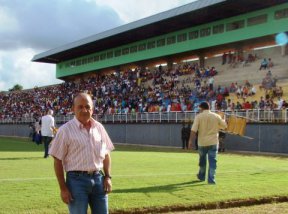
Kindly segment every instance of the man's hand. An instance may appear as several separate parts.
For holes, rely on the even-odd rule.
[[[192,141],[189,140],[188,149],[192,149]]]
[[[110,178],[108,177],[104,177],[104,190],[106,193],[107,194],[111,193],[112,191],[112,182]]]
[[[69,188],[64,188],[66,189],[61,190],[61,198],[64,203],[68,204],[72,201],[73,201],[72,195],[71,194],[69,190],[67,189]]]

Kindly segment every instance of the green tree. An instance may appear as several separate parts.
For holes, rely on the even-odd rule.
[[[17,84],[13,86],[14,87],[8,90],[10,91],[21,91],[23,88],[24,87],[18,84]]]

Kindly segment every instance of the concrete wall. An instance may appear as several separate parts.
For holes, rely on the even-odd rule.
[[[125,144],[148,145],[174,147],[182,147],[181,136],[181,132],[182,124],[104,124],[113,142],[118,143]],[[246,128],[246,135],[253,138],[252,140],[237,136],[231,135],[226,135],[225,144],[227,151],[246,151],[257,152],[280,153],[288,154],[288,124],[248,124]],[[29,126],[18,124],[16,125],[0,124],[0,135],[10,136],[29,137]]]
[[[30,130],[28,125],[26,124],[0,124],[0,136],[15,136],[24,137],[28,137],[29,135]]]

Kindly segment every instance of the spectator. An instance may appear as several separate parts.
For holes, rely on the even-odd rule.
[[[214,83],[214,75],[218,73],[214,67],[206,67],[200,68],[197,63],[190,64],[186,63],[177,65],[172,70],[168,70],[165,66],[155,69],[143,68],[129,69],[122,71],[116,69],[114,73],[104,74],[95,74],[81,80],[68,81],[62,84],[39,88],[31,89],[19,92],[0,93],[0,100],[1,106],[0,119],[5,119],[9,121],[33,120],[40,117],[44,113],[45,109],[54,109],[55,116],[64,115],[71,115],[72,112],[69,103],[72,99],[74,94],[84,90],[92,96],[96,116],[101,117],[105,114],[147,112],[191,111],[195,110],[194,103],[200,100],[208,100],[211,104],[211,109],[221,109],[223,98],[229,96],[229,93],[235,93],[239,99],[242,98],[245,104],[247,98],[257,93],[256,88],[246,81],[242,87],[238,86],[237,82],[231,83],[230,87],[220,86],[215,90]],[[277,77],[272,75],[271,70],[268,70],[267,74],[263,80],[260,89],[264,88],[267,95],[272,98],[284,95],[282,89],[276,85]],[[217,107],[212,104],[217,97]],[[141,83],[139,84],[139,78],[141,78]],[[180,76],[188,75],[184,78]],[[191,84],[195,82],[195,87]],[[231,104],[236,107],[234,103]]]
[[[271,69],[274,65],[274,63],[273,63],[271,58],[269,58],[268,61],[268,66],[267,64],[268,69]]]
[[[268,62],[266,58],[264,58],[261,62],[259,70],[262,70],[262,68],[266,70],[268,66]]]
[[[212,90],[213,90],[214,78],[212,75],[209,79],[209,89]]]
[[[34,135],[34,140],[37,145],[42,144],[41,128],[41,121],[37,119],[34,124],[34,128],[35,132]]]
[[[218,152],[225,152],[225,143],[226,133],[223,131],[219,131],[219,145]]]
[[[181,130],[182,147],[182,149],[188,149],[188,143],[190,135],[190,131],[191,133],[189,125],[186,127],[185,126],[184,122]]]
[[[249,95],[251,96],[255,95],[257,91],[254,85],[252,85],[252,89],[251,87]]]
[[[29,139],[30,137],[33,142],[34,142],[35,136],[35,127],[33,123],[30,123],[29,126]]]
[[[55,129],[54,118],[52,115],[53,115],[53,110],[49,109],[47,112],[47,115],[43,116],[41,119],[41,131],[42,139],[44,143],[44,158],[46,158],[49,156],[48,151],[49,145],[52,140],[53,134],[53,130]]]

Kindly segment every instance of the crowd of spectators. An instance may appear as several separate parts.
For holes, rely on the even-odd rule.
[[[92,95],[95,106],[95,113],[101,115],[105,113],[109,114],[118,113],[141,112],[170,111],[192,111],[194,108],[194,103],[201,99],[212,98],[214,95],[211,78],[218,73],[214,67],[200,68],[197,63],[187,63],[179,65],[173,67],[175,68],[169,70],[165,67],[160,66],[152,70],[145,68],[128,69],[124,71],[117,70],[108,74],[95,74],[83,79],[78,79],[74,81],[67,81],[62,84],[39,88],[29,89],[29,90],[0,93],[0,119],[15,118],[25,118],[32,117],[37,118],[43,115],[44,111],[49,108],[54,109],[55,115],[66,115],[71,113],[70,105],[73,98],[73,94],[84,91]],[[210,86],[207,83],[209,78]]]
[[[260,100],[248,103],[246,97],[256,95],[256,88],[247,80],[242,86],[232,82],[230,87],[214,86],[214,77],[218,72],[215,67],[211,67],[202,68],[196,63],[185,63],[183,64],[175,65],[169,70],[166,65],[151,69],[145,68],[128,69],[123,71],[119,70],[104,74],[93,74],[82,79],[77,79],[73,81],[67,81],[61,84],[21,91],[7,92],[0,93],[0,119],[33,118],[38,118],[49,108],[53,109],[56,115],[66,115],[71,114],[71,104],[74,94],[83,91],[89,93],[93,98],[95,109],[95,114],[100,116],[104,114],[146,112],[192,111],[197,109],[198,104],[204,100],[210,101],[212,110],[230,110],[253,109],[257,108],[261,109],[288,108],[287,103],[280,98],[278,103],[273,103],[273,98],[282,94],[277,92],[275,96],[267,95]],[[230,93],[236,93],[238,97],[243,99],[243,103],[233,103],[228,97]],[[268,71],[266,82],[261,84],[266,84],[268,77],[273,79]]]

